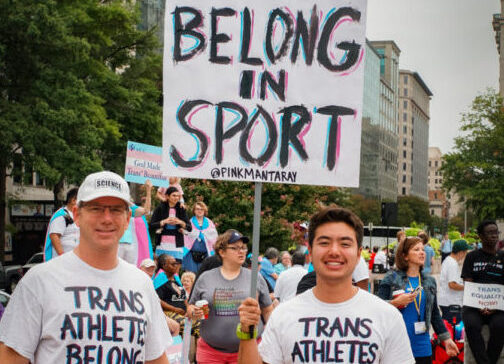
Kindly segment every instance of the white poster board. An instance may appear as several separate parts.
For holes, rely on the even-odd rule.
[[[464,292],[463,305],[483,309],[485,308],[493,310],[504,310],[504,285],[494,284],[480,284],[472,282],[464,282]]]
[[[268,1],[264,0],[170,0],[166,2],[163,83],[164,99],[163,122],[163,167],[167,175],[194,178],[357,187],[359,180],[361,129],[364,65],[366,10],[367,0],[323,0],[312,2],[301,0]]]

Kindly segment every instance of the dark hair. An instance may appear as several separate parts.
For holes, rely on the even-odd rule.
[[[479,235],[483,235],[485,227],[489,225],[497,225],[496,221],[494,220],[484,220],[480,222],[477,227],[477,234]]]
[[[178,192],[178,189],[175,187],[168,187],[165,193],[165,195],[169,196],[170,195],[175,192]]]
[[[72,188],[67,192],[65,204],[69,204],[71,200],[77,198],[78,190],[78,188]]]
[[[167,260],[168,260],[168,255],[166,254],[161,254],[158,258],[158,267],[161,269],[163,269],[164,265],[165,265]]]
[[[228,247],[229,243],[229,239],[230,239],[232,234],[237,231],[233,229],[230,229],[221,234],[218,236],[214,245],[214,250],[220,261],[222,261],[222,259],[219,253],[219,251],[224,250]]]
[[[421,242],[423,243],[421,238],[417,237],[407,237],[406,239],[402,240],[399,244],[397,248],[397,252],[395,258],[395,263],[398,269],[404,271],[408,270],[408,263],[405,258],[408,254],[411,248]]]
[[[279,257],[279,253],[278,249],[277,249],[273,247],[268,247],[270,248],[267,248],[264,254],[264,257],[268,259],[274,259]]]
[[[379,251],[379,247],[378,246],[374,246],[373,248],[373,252],[376,253]]]
[[[304,266],[305,262],[305,255],[304,253],[300,251],[297,251],[293,253],[292,258],[292,264],[295,265],[300,265]]]
[[[363,235],[364,235],[363,224],[360,218],[353,212],[351,210],[334,206],[330,206],[322,209],[312,216],[309,224],[308,235],[310,248],[313,246],[313,241],[315,237],[315,233],[318,227],[326,223],[335,222],[342,222],[352,227],[356,234],[357,241],[359,249],[362,245]]]

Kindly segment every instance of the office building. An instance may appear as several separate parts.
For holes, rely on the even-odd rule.
[[[399,169],[398,176],[398,194],[401,196],[411,195],[427,200],[428,199],[427,176],[428,169],[427,165],[429,157],[428,152],[429,130],[429,104],[432,93],[418,73],[400,69],[399,88],[399,142],[398,165]]]

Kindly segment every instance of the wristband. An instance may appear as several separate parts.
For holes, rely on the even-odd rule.
[[[245,340],[256,339],[258,335],[258,332],[257,327],[254,327],[254,331],[252,337],[250,332],[243,332],[242,329],[241,323],[239,323],[236,329],[236,334],[237,338],[241,340]]]

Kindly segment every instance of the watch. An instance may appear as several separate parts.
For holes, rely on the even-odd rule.
[[[254,329],[252,337],[250,333],[251,332],[243,332],[242,329],[241,323],[237,324],[236,333],[237,338],[241,340],[245,340],[256,339],[258,335],[258,331],[256,326],[254,326]]]

